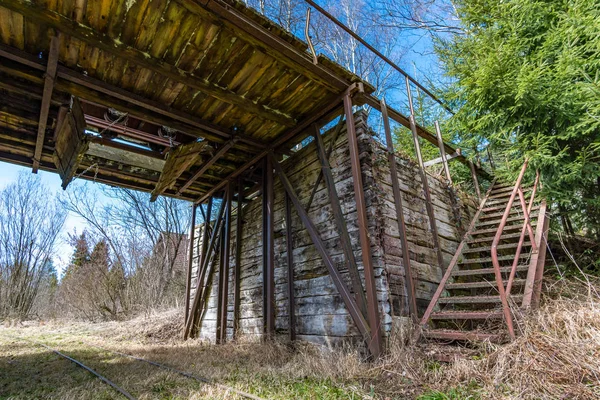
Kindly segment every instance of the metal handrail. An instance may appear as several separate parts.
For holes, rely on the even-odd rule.
[[[519,261],[519,257],[521,253],[524,242],[526,232],[531,229],[530,218],[539,181],[539,171],[536,171],[536,177],[527,209],[526,213],[524,215],[525,219],[523,225],[518,244],[517,249],[506,288],[507,297],[510,294]],[[537,252],[538,248],[534,238],[529,237],[533,253]],[[519,195],[523,206],[524,200],[521,188],[519,188]]]
[[[503,282],[500,268],[500,264],[498,259],[497,248],[502,236],[504,228],[506,225],[512,206],[521,186],[522,181],[528,165],[528,160],[526,159],[515,184],[499,225],[493,240],[491,248],[491,256],[497,285],[503,309],[503,313],[508,330],[511,339],[515,339],[515,336],[512,317]],[[527,227],[528,214],[526,207],[523,211],[525,212],[525,227]]]
[[[493,181],[488,190],[483,200],[480,201],[480,205],[473,218],[459,245],[438,286],[432,298],[426,311],[420,321],[420,325],[423,326],[427,323],[436,305],[444,290],[446,283],[450,278],[455,267],[457,265],[463,250],[472,233],[473,232],[480,215],[492,191],[495,181]]]

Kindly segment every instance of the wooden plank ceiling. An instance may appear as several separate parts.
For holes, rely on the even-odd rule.
[[[61,132],[73,133],[61,126],[72,113],[73,99],[77,98],[85,117],[87,145],[76,146],[86,154],[79,154],[77,170],[72,174],[117,186],[129,187],[192,200],[199,198],[285,135],[339,101],[341,96],[358,78],[322,57],[315,66],[304,44],[255,12],[232,0],[32,0],[0,0],[0,160],[55,171],[55,143],[61,143]],[[164,161],[185,153],[183,162]],[[183,151],[183,146],[194,147],[195,152]]]

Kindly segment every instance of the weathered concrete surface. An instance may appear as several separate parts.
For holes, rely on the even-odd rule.
[[[401,247],[396,219],[389,167],[383,147],[372,137],[362,114],[357,114],[356,122],[367,207],[368,223],[381,322],[385,332],[390,333],[393,317],[406,316],[408,312]],[[359,334],[322,261],[294,209],[292,215],[294,273],[294,287],[298,338],[332,346],[343,340],[356,339]],[[410,161],[398,158],[398,170],[417,297],[418,306],[422,309],[427,305],[442,275],[442,270],[437,264],[436,252],[431,248],[432,241],[418,167]],[[240,327],[243,335],[259,336],[263,333],[262,306],[262,201],[260,197],[244,206],[241,275]],[[457,193],[439,178],[428,176],[440,239],[447,266],[475,210],[475,201]],[[337,188],[361,275],[364,280],[360,249],[347,137],[344,129],[339,136],[330,159],[335,183]],[[288,329],[288,313],[287,276],[283,188],[276,178],[274,208],[276,327],[278,334],[286,334]],[[350,288],[350,281],[325,184],[321,183],[308,213],[317,227],[328,251]],[[314,142],[283,162],[283,167],[302,203],[306,205],[320,169]],[[216,322],[218,267],[217,263],[207,308],[202,320],[200,337],[215,340]],[[233,291],[229,296],[228,337],[233,335]],[[199,242],[195,245],[193,279],[195,283]],[[324,139],[327,147],[331,136],[326,134]],[[231,247],[235,249],[235,239],[233,234]],[[199,226],[195,237],[201,237]],[[229,287],[233,288],[231,273]],[[231,265],[236,263],[232,254]]]

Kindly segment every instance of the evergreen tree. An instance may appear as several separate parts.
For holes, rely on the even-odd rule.
[[[597,0],[511,0],[499,2],[485,2],[474,0],[459,0],[455,2],[464,32],[449,39],[438,42],[437,49],[449,76],[456,81],[445,97],[459,110],[449,123],[454,133],[460,134],[468,149],[490,143],[502,176],[513,181],[525,158],[530,158],[530,181],[536,168],[541,172],[544,193],[553,205],[573,214],[577,232],[600,237],[600,9]]]
[[[64,275],[64,279],[68,279],[70,277],[81,267],[87,262],[90,261],[90,254],[88,241],[85,230],[78,236],[74,235],[70,235],[70,240],[72,244],[75,248],[70,262],[65,271]]]

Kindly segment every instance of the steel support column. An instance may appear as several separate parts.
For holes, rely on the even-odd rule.
[[[285,212],[286,234],[286,255],[288,271],[287,279],[288,303],[288,329],[290,342],[296,340],[296,325],[295,306],[294,283],[293,247],[292,226],[291,206],[291,202],[288,194],[286,192],[285,197]]]
[[[192,208],[191,223],[189,239],[189,247],[188,266],[186,280],[186,290],[185,305],[184,326],[186,325],[189,317],[190,294],[191,288],[191,279],[193,262],[194,244],[195,230],[195,226],[197,207],[193,202],[191,208]]]
[[[234,290],[234,300],[233,323],[233,335],[234,339],[238,337],[239,333],[240,303],[240,283],[241,267],[242,245],[243,202],[244,194],[244,187],[241,175],[238,179],[238,199],[237,206],[236,229],[236,238],[235,263],[233,276]]]
[[[227,202],[225,208],[225,219],[223,229],[223,236],[221,240],[221,253],[219,277],[218,310],[217,343],[225,343],[227,336],[227,325],[229,284],[230,248],[230,241],[231,223],[233,192],[234,187],[232,182],[229,182],[226,189],[227,195]]]
[[[409,250],[408,245],[401,192],[399,186],[399,179],[397,171],[397,164],[392,139],[388,113],[385,98],[381,102],[381,107],[386,141],[388,161],[390,166],[391,177],[393,193],[399,233],[402,249],[402,257],[405,275],[405,284],[407,292],[407,300],[409,312],[415,323],[418,318],[417,312],[416,297]]]
[[[294,206],[316,249],[323,261],[348,311],[368,346],[370,352],[373,356],[379,354],[374,342],[371,339],[370,329],[368,324],[357,305],[356,301],[347,287],[333,260],[327,252],[325,245],[320,237],[316,227],[304,209],[292,186],[280,165],[274,157],[272,153],[269,154],[275,170],[286,192]]]
[[[436,252],[438,263],[443,272],[445,270],[444,261],[440,246],[434,210],[432,202],[428,180],[423,161],[417,131],[412,96],[409,79],[406,79],[406,85],[410,111],[410,123],[419,169],[422,182],[426,208],[427,210],[432,236],[433,245]]]
[[[372,261],[365,200],[358,146],[351,95],[348,92],[344,97],[344,109],[346,117],[347,130],[350,153],[350,157],[354,188],[354,195],[356,204],[359,232],[360,243],[362,252],[362,260],[364,269],[365,283],[367,295],[367,320],[369,321],[371,341],[370,346],[372,350],[372,355],[376,358],[380,355],[382,347],[382,341],[380,329],[380,319],[374,272]]]
[[[367,315],[366,300],[362,283],[358,268],[352,247],[351,241],[346,222],[344,218],[338,193],[336,189],[331,167],[328,160],[319,128],[314,124],[314,135],[317,153],[321,164],[321,168],[328,193],[333,214],[337,229],[340,236],[340,240],[351,280],[352,286],[357,303],[366,318]]]
[[[265,156],[263,175],[264,173],[263,184],[263,312],[264,332],[267,339],[274,337],[275,331],[275,307],[274,284],[274,229],[273,210],[274,202],[273,179],[273,167],[271,159]]]

